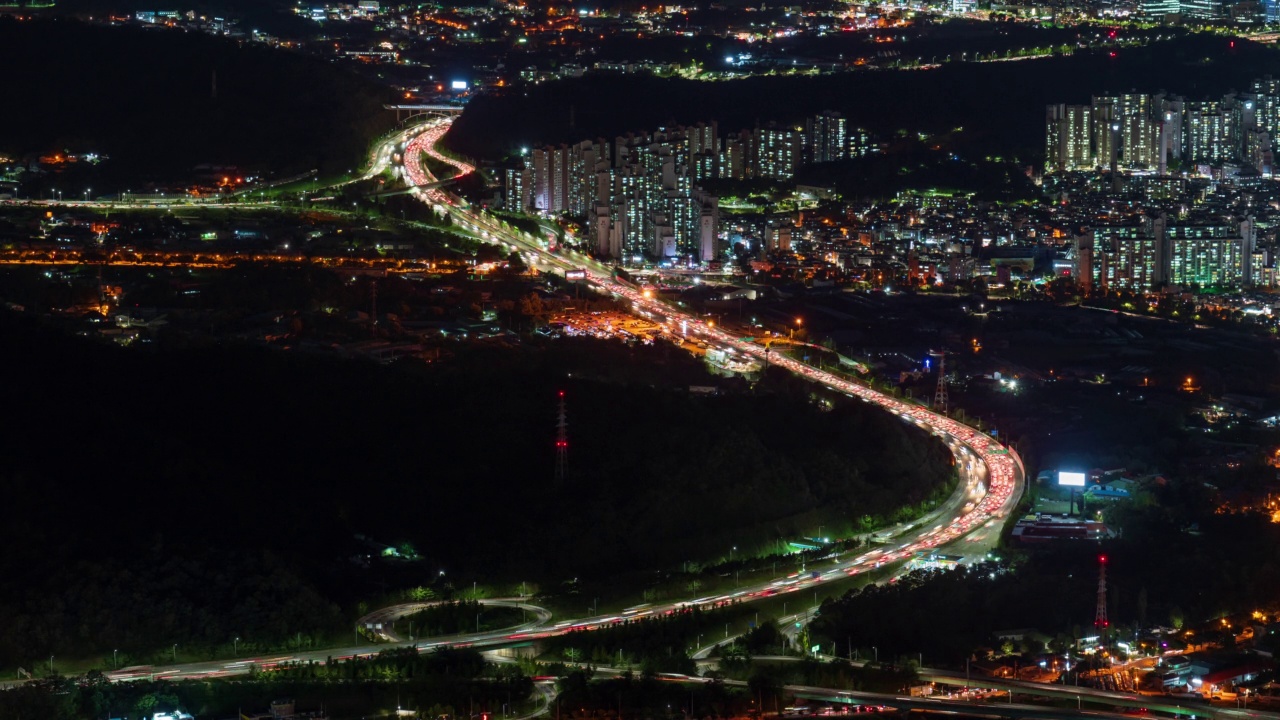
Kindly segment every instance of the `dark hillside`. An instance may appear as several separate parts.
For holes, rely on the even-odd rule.
[[[198,164],[231,165],[285,174],[314,169],[342,172],[358,166],[371,141],[394,120],[382,107],[386,91],[321,59],[164,28],[104,27],[63,19],[21,22],[0,16],[0,67],[10,68],[0,89],[7,112],[0,113],[0,151],[19,156],[59,151],[94,152],[111,156],[102,169],[124,176],[182,175]]]

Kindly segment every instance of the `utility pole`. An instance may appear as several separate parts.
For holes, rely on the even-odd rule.
[[[565,395],[564,391],[559,391],[559,398],[556,447],[556,457],[555,478],[558,483],[562,483],[565,479],[567,472],[567,419]]]
[[[370,319],[372,332],[376,334],[378,325],[377,304],[377,280],[373,279],[370,286],[371,298],[371,314]]]

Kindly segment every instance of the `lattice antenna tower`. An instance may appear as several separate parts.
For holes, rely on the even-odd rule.
[[[556,458],[555,475],[557,483],[563,481],[567,473],[567,419],[565,395],[564,391],[560,391],[559,394],[556,445]]]
[[[945,359],[947,352],[945,349],[940,351],[930,351],[930,356],[938,358],[938,379],[934,399],[934,411],[944,414],[948,413],[949,398],[946,377],[946,372]]]
[[[1095,615],[1095,629],[1101,634],[1105,632],[1109,625],[1106,603],[1106,565],[1107,559],[1104,554],[1099,557],[1099,575]]]

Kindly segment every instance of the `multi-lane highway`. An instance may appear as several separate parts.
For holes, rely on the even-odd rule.
[[[715,346],[736,351],[782,368],[853,398],[872,403],[938,436],[950,447],[966,481],[951,501],[924,521],[893,530],[891,546],[857,555],[819,573],[796,574],[743,588],[732,593],[692,599],[663,606],[634,608],[617,616],[589,618],[527,633],[530,638],[572,629],[589,628],[689,605],[737,600],[747,601],[802,589],[846,575],[857,575],[887,563],[905,560],[922,551],[938,549],[978,535],[998,524],[1015,508],[1025,484],[1025,469],[1018,454],[984,433],[915,404],[887,396],[868,387],[733,336],[699,318],[665,304],[631,285],[613,280],[611,268],[572,251],[554,253],[542,240],[515,230],[437,188],[435,179],[423,168],[419,153],[454,166],[461,175],[475,169],[441,155],[434,146],[447,130],[450,119],[440,119],[411,141],[402,156],[405,177],[415,186],[424,187],[416,194],[485,240],[519,251],[536,267],[560,272],[581,271],[589,284],[630,302],[635,313],[673,324]],[[1219,717],[1280,719],[1280,715],[1263,711],[1203,706],[1188,708],[1138,695],[1085,688],[1070,688],[1068,696],[1083,700],[1155,710],[1193,717],[1197,714]],[[1119,717],[1110,714],[1002,704],[999,714],[1017,717]],[[975,704],[893,697],[892,705],[945,712],[973,711]],[[1027,682],[1015,690],[1029,694],[1065,689]],[[796,687],[787,689],[819,696],[840,691]],[[949,673],[932,671],[940,682]]]
[[[437,180],[422,165],[423,154],[456,167],[460,175],[475,170],[472,166],[443,156],[433,147],[448,128],[449,119],[438,119],[417,130],[398,133],[375,151],[371,165],[381,170],[395,165],[418,198],[452,214],[454,221],[485,240],[521,252],[535,266],[556,272],[583,271],[590,285],[629,301],[636,313],[678,324],[710,345],[727,348],[779,366],[833,390],[883,408],[939,437],[954,452],[963,481],[951,500],[925,519],[879,534],[890,544],[827,564],[824,569],[753,582],[728,592],[663,604],[638,606],[616,613],[552,623],[537,607],[525,606],[536,619],[517,628],[421,640],[412,644],[421,651],[443,646],[496,647],[678,610],[689,606],[753,600],[814,588],[837,579],[857,575],[912,557],[917,551],[938,549],[987,524],[1007,516],[1018,501],[1023,484],[1023,468],[1017,455],[977,430],[913,404],[887,396],[862,385],[741,340],[612,278],[610,268],[578,253],[552,253],[541,240],[512,229],[489,215],[472,209],[437,186]],[[250,667],[269,668],[283,663],[315,662],[374,654],[387,648],[388,644],[359,643],[347,648],[155,667],[124,668],[108,674],[114,681],[150,677],[186,678],[224,676],[249,672]]]
[[[795,581],[822,582],[842,573],[853,575],[884,563],[911,558],[917,551],[934,549],[957,540],[994,519],[1004,518],[1017,503],[1023,486],[1023,467],[1016,453],[977,430],[915,404],[898,399],[736,337],[695,316],[675,308],[630,285],[613,279],[611,268],[575,252],[553,253],[538,239],[519,232],[438,188],[419,191],[418,196],[441,211],[451,212],[456,222],[490,242],[503,244],[526,255],[534,264],[561,272],[584,271],[587,283],[630,302],[635,312],[676,325],[711,345],[731,349],[765,363],[773,364],[846,395],[879,406],[935,434],[950,446],[959,463],[975,473],[984,485],[980,496],[931,528],[905,534],[900,545],[859,556],[814,577]],[[453,120],[443,117],[425,126],[424,131],[408,142],[401,156],[406,179],[414,186],[431,186],[436,180],[422,164],[422,154],[455,167],[459,174],[471,173],[475,167],[447,158],[434,148]],[[712,601],[726,598],[698,599]]]

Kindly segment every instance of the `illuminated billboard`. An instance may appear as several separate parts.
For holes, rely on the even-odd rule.
[[[1059,471],[1058,476],[1058,483],[1060,486],[1077,487],[1084,487],[1086,483],[1086,477],[1084,473],[1076,472]]]
[[[451,89],[457,91],[466,91],[468,87],[467,81],[452,81],[451,85]]]
[[[564,273],[565,278],[568,280],[584,280],[586,277],[586,270],[569,270]]]

